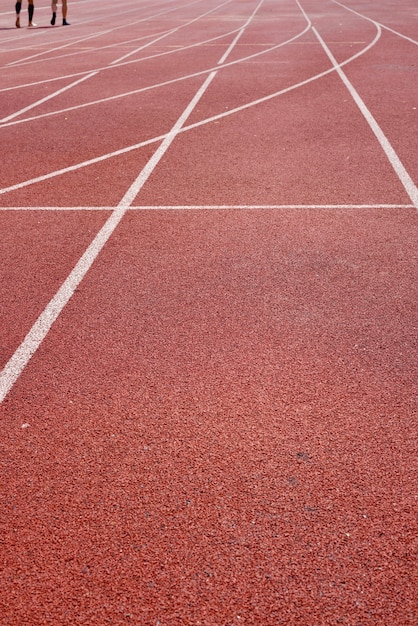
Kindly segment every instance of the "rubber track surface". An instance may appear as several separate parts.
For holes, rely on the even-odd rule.
[[[125,0],[70,0],[67,26],[63,29],[59,4],[56,26],[50,26],[50,7],[35,3],[35,27],[27,29],[27,6],[23,3],[20,29],[16,29],[13,4],[0,0],[0,368],[0,559],[0,624],[6,626],[338,626],[415,626],[417,622],[417,306],[418,110],[417,89],[418,15],[415,0],[343,0]]]

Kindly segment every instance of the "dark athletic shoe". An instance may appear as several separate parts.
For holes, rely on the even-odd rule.
[[[64,20],[63,18],[63,22],[62,25],[64,26],[68,26],[70,25],[65,18]]]
[[[53,25],[54,27],[56,20],[56,14],[57,13],[53,12],[51,22],[50,20],[51,25]]]

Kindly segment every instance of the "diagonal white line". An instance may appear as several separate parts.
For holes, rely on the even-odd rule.
[[[145,211],[176,210],[180,211],[189,210],[261,210],[279,210],[296,209],[305,210],[320,209],[341,210],[388,209],[411,209],[415,208],[413,204],[388,204],[382,203],[366,204],[342,204],[258,204],[254,205],[242,204],[210,205],[129,205],[128,211]],[[43,211],[47,212],[90,211],[105,211],[112,212],[116,209],[112,206],[9,206],[5,207],[0,207],[0,212],[12,211],[17,212]]]
[[[399,32],[389,27],[384,24],[373,19],[365,15],[360,13],[349,7],[348,7],[337,0],[331,0],[336,4],[356,15],[376,25],[378,25],[382,28],[414,44],[414,45],[418,45],[418,41]]]
[[[363,115],[377,139],[397,175],[405,190],[415,207],[418,208],[418,189],[392,146],[370,111],[358,93],[341,68],[324,41],[314,26],[312,29],[318,39],[336,71]]]
[[[127,58],[137,53],[145,48],[150,46],[178,31],[186,27],[188,27],[194,23],[200,20],[204,17],[219,10],[222,7],[226,5],[231,3],[231,0],[226,0],[226,1],[205,12],[177,27],[169,30],[163,33],[159,37],[148,43],[146,45],[131,51],[123,56],[111,62],[110,65],[114,65],[119,63],[123,61]]]
[[[120,222],[133,200],[173,141],[182,125],[194,108],[215,75],[215,71],[206,80],[191,102],[142,171],[82,256],[58,291],[38,318],[19,347],[10,359],[0,374],[0,403],[2,402],[48,333],[50,329],[74,293],[77,287],[83,279],[102,249]]]
[[[58,291],[40,315],[21,344],[12,356],[0,374],[0,404],[13,386],[28,363],[47,335],[50,329],[70,299],[110,237],[133,202],[136,196],[174,140],[177,135],[218,72],[214,71],[209,75],[184,111],[129,189],[125,194],[118,205],[82,256]]]
[[[4,188],[0,188],[0,195],[8,193],[33,184],[83,168],[146,146],[156,142],[162,141],[165,137],[165,134],[141,142],[89,160],[43,175]],[[298,83],[258,99],[228,110],[213,116],[183,127],[180,132],[187,132],[194,129],[230,116],[268,101],[286,93],[290,92],[328,75],[335,71],[334,66],[318,74],[313,76]],[[370,48],[374,46],[379,36],[378,32],[376,36],[364,49],[342,62],[340,67],[348,64],[367,52]],[[208,70],[193,75],[193,77],[206,73]],[[225,64],[221,67],[226,67],[230,64]]]
[[[3,66],[5,68],[12,67],[17,65],[21,66],[26,65],[29,60],[37,57],[49,54],[58,50],[60,50],[80,43],[112,32],[112,30],[106,30],[78,39],[72,39],[67,43],[54,48],[48,48],[48,49],[38,53],[25,58],[26,59],[19,59],[11,62]]]
[[[7,122],[32,109],[63,93],[68,90],[77,85],[99,73],[95,71],[68,85],[43,98],[12,114],[0,120],[0,124]]]
[[[0,120],[0,124],[6,123],[48,101],[83,82],[88,79],[97,75],[101,70],[97,69],[97,70],[92,71],[83,77],[49,95],[14,113]],[[72,40],[68,43],[57,48],[49,49],[26,58],[25,61],[37,57],[74,45],[83,41],[89,40],[112,32],[118,28],[104,31],[76,40]],[[22,60],[17,60],[6,65],[5,67],[12,66],[16,64],[22,65]],[[222,4],[218,6],[222,6],[231,2],[231,0],[227,0]],[[137,21],[138,23],[150,18],[143,18]],[[193,0],[190,4],[195,4],[197,0]],[[220,7],[216,7],[209,13],[218,9]],[[116,60],[109,65],[111,66],[117,62]],[[175,9],[169,9],[169,13]],[[150,45],[154,42],[151,42],[146,45]],[[197,21],[199,18],[190,22]],[[167,12],[166,9],[163,14]]]

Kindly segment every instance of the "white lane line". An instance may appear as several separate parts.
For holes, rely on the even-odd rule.
[[[64,49],[69,47],[94,38],[108,34],[113,31],[110,28],[109,30],[103,31],[99,33],[95,33],[78,39],[71,39],[68,43],[58,46],[54,48],[50,48],[37,53],[23,59],[19,59],[8,63],[2,66],[2,69],[6,69],[17,65],[21,66],[26,65],[29,60],[36,58],[40,56],[48,55],[53,52]],[[52,59],[44,59],[41,61],[45,62],[47,60],[54,60],[60,57],[52,57]]]
[[[201,14],[189,21],[184,23],[177,27],[163,33],[159,37],[143,46],[131,51],[123,56],[111,62],[110,65],[114,65],[119,63],[123,61],[127,58],[139,52],[143,49],[150,46],[154,43],[158,42],[172,34],[177,32],[182,29],[189,26],[207,16],[217,11],[222,7],[232,2],[232,0],[226,0],[226,1],[207,11]]]
[[[387,138],[370,111],[356,90],[343,71],[324,41],[314,26],[312,29],[318,39],[336,71],[363,115],[377,139],[403,186],[405,190],[415,207],[418,208],[418,189]]]
[[[94,68],[93,70],[89,70],[63,75],[59,77],[51,78],[40,81],[13,86],[0,89],[0,92],[15,90],[35,86],[46,83],[84,75],[93,71],[100,72],[113,69],[116,67],[124,67],[128,65],[141,63],[142,61],[156,58],[160,56],[172,54],[179,52],[192,47],[197,47],[207,42],[199,42],[188,46],[183,46],[175,50],[170,51],[148,56],[143,58],[130,60],[122,62],[117,65],[108,65]],[[311,25],[308,18],[308,25],[301,31],[286,41],[273,45],[265,50],[253,54],[246,57],[242,57],[236,60],[224,65],[224,67],[229,67],[262,55],[267,54],[272,51],[288,44],[303,36],[309,30]],[[175,80],[184,80],[189,78],[206,74],[218,68],[214,66],[193,74],[183,76]],[[236,32],[240,29],[233,29],[233,30],[206,41],[212,41],[216,39],[220,39]]]
[[[29,105],[22,109],[0,120],[0,124],[6,123],[40,105],[46,102],[51,99],[56,97],[75,86],[96,75],[98,72],[93,72],[87,75],[68,85]]]
[[[70,299],[106,243],[118,225],[144,184],[179,133],[183,125],[194,109],[218,72],[212,72],[206,79],[191,101],[139,175],[127,191],[118,205],[94,239],[58,291],[38,318],[21,344],[0,373],[0,403],[3,401],[46,336],[54,323]]]
[[[99,70],[95,70],[80,79],[53,93],[46,97],[41,99],[22,109],[0,120],[0,124],[5,124],[25,113],[50,100],[86,80],[99,74]],[[202,14],[177,28],[165,32],[161,37],[155,38],[137,50],[140,50],[150,46],[172,33],[177,31],[199,20],[203,17],[217,10],[225,5],[230,4],[232,0],[227,0],[221,4],[218,5],[213,9]],[[63,47],[67,47],[76,43],[95,37],[100,35],[96,34],[62,46]],[[120,60],[116,60],[109,64],[110,66],[117,64]],[[102,35],[112,32],[112,29],[99,34]],[[15,61],[8,65],[12,65],[18,62],[21,66],[21,61]],[[131,52],[120,59],[121,60],[131,55]],[[43,52],[33,56],[38,56],[44,54]],[[59,49],[59,47],[51,50],[52,51]],[[190,3],[195,5],[195,2]],[[55,59],[60,57],[53,57]],[[36,115],[35,118],[30,119],[36,119]]]
[[[217,65],[192,74],[179,77],[160,83],[146,86],[138,89],[97,100],[31,117],[6,123],[0,123],[0,129],[8,126],[30,122],[39,119],[60,114],[138,94],[145,91],[162,87],[181,81],[197,77],[217,69]],[[289,91],[305,85],[312,81],[317,80],[335,71],[334,67],[325,71],[306,80],[274,93],[261,99],[253,101],[247,104],[229,111],[202,121],[198,125],[212,122],[226,116],[240,111],[246,108],[260,104],[268,99],[273,98],[286,93]],[[304,35],[311,27],[311,22],[308,16],[298,1],[296,0],[307,22],[305,29],[290,39],[275,45],[267,49],[222,65],[222,69],[251,60],[295,41]],[[375,38],[364,48],[338,65],[342,67],[352,62],[369,51],[377,42],[380,38],[381,32],[377,24],[375,24],[377,31]],[[142,60],[153,58],[161,55],[155,55],[150,57],[146,57]],[[101,71],[110,67],[107,67],[96,70]],[[189,129],[194,128],[190,125]],[[237,31],[231,31],[230,34]],[[136,61],[128,61],[131,63]]]
[[[382,28],[406,40],[415,45],[418,45],[418,41],[411,38],[389,27],[384,24],[373,19],[365,15],[360,13],[349,7],[348,7],[337,0],[332,0],[334,3],[366,20],[371,22],[375,25],[379,25]]]
[[[74,56],[72,53],[44,59],[38,59],[39,56],[47,55],[51,52],[75,45],[84,41],[100,37],[106,34],[112,33],[118,30],[126,29],[126,24],[121,25],[104,31],[97,32],[80,39],[72,39],[68,43],[56,48],[46,50],[42,52],[9,63],[1,67],[7,68],[16,64],[20,66],[39,62],[54,61],[57,59]],[[193,1],[181,7],[176,6],[173,8],[166,9],[155,14],[133,21],[128,22],[130,27],[143,22],[148,22],[152,19],[178,10],[197,3],[199,4],[202,0],[193,0]],[[116,15],[126,15],[126,13],[119,13]],[[227,0],[227,2],[231,2],[233,0]],[[74,54],[79,54],[79,52],[75,52]],[[131,12],[136,10],[134,8]]]
[[[77,287],[89,269],[99,253],[115,229],[123,215],[124,211],[116,210],[112,214],[85,252],[58,291],[38,318],[18,348],[0,373],[0,403],[2,402],[19,377],[21,373],[48,333],[53,324],[74,293]]]
[[[188,50],[192,48],[199,47],[224,38],[237,32],[238,28],[236,28],[230,31],[227,31],[221,34],[206,40],[202,40],[188,45],[184,45],[175,49],[154,54],[125,62],[119,63],[117,67],[123,66],[127,64],[139,63],[148,60],[156,59],[158,57],[170,55]],[[84,75],[88,73],[88,71],[85,71],[76,73],[63,75],[29,83],[21,84],[3,88],[0,89],[0,93],[7,91],[11,91],[26,88],[57,81]],[[149,35],[145,37],[100,47],[95,49],[94,52],[117,46],[125,45],[127,43],[141,39],[150,39]],[[110,65],[102,67],[91,70],[99,72],[109,69],[114,69],[114,67]],[[78,53],[85,55],[86,51],[84,50]]]
[[[0,373],[0,403],[2,402],[48,333],[50,329],[70,299],[106,243],[120,222],[133,200],[177,135],[180,128],[192,111],[216,74],[214,73],[209,76],[159,147],[124,196],[118,206],[113,212],[80,259],[58,291],[38,318],[21,344]]]
[[[235,65],[242,63],[269,53],[292,42],[301,37],[310,29],[309,23],[303,31],[290,39],[275,45],[267,49],[228,63],[223,63],[220,69],[220,62],[215,66],[190,74],[174,78],[163,82],[145,86],[137,89],[100,99],[61,109],[19,120],[4,123],[0,119],[0,128],[7,127],[13,125],[26,123],[47,117],[54,116],[92,106],[124,98],[154,89],[160,88],[205,75],[215,70],[228,68]],[[190,46],[182,47],[176,50],[141,58],[138,62],[178,52],[182,52],[187,49],[200,46],[216,39],[221,39],[225,37],[224,34],[215,38],[194,44]],[[232,35],[238,31],[239,36],[243,29],[240,28],[225,34]],[[97,73],[110,68],[107,66],[94,71]],[[119,64],[118,67],[124,64]],[[332,69],[326,72],[333,71]],[[68,78],[68,75],[63,78]]]
[[[42,181],[68,173],[127,153],[134,150],[144,147],[164,139],[166,135],[164,134],[144,141],[86,161],[40,176],[0,189],[0,195],[8,193]],[[205,119],[183,127],[179,132],[186,132],[207,124],[217,121],[245,110],[264,103],[281,95],[288,93],[334,72],[336,68],[332,67],[323,72],[307,79],[296,84],[273,93],[256,100]],[[379,33],[377,33],[375,38],[368,46],[340,64],[342,66],[361,56],[374,46],[379,37]]]
[[[216,75],[216,72],[212,72],[207,78],[190,103],[166,137],[164,139],[162,143],[148,162],[136,180],[131,186],[121,201],[120,207],[128,208],[132,203],[139,192],[149,177],[180,131],[185,122],[201,98]]]
[[[196,211],[225,210],[286,210],[290,209],[305,210],[323,209],[330,210],[353,210],[376,209],[413,209],[416,207],[412,204],[385,204],[380,204],[273,204],[266,204],[248,205],[244,204],[212,205],[131,205],[126,209],[129,211],[181,211],[198,210]],[[18,212],[19,211],[29,212],[34,211],[57,212],[79,211],[81,212],[96,211],[111,212],[115,210],[113,206],[19,206],[15,207],[11,206],[9,207],[0,207],[0,213],[10,211]]]
[[[164,140],[167,135],[164,134],[144,141],[115,151],[89,160],[48,173],[23,182],[12,185],[12,186],[0,189],[0,195],[14,191],[36,183],[45,181],[55,177],[81,169],[104,161],[127,153],[138,149]]]
[[[94,70],[80,79],[59,90],[52,93],[48,96],[0,120],[0,129],[8,126],[30,122],[47,117],[54,116],[87,107],[125,97],[170,84],[182,79],[177,78],[162,84],[158,84],[138,89],[131,92],[124,93],[98,100],[85,103],[30,117],[19,120],[14,120],[18,116],[61,94],[65,91],[98,74],[101,70]],[[235,34],[236,30],[230,32],[205,41],[200,42],[172,51],[162,53],[148,57],[142,58],[141,61],[173,53],[200,46],[219,39],[223,39],[227,35]],[[200,72],[199,75],[207,73],[207,69],[205,72]],[[157,40],[153,40],[149,45],[153,44]],[[53,80],[63,80],[63,78],[57,78]],[[68,79],[68,76],[63,77]]]

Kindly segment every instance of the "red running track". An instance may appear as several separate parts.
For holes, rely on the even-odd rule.
[[[416,264],[418,189],[416,81],[418,22],[415,0],[383,1],[280,0],[70,1],[67,28],[49,26],[49,7],[36,4],[34,29],[26,28],[26,4],[22,10],[22,29],[15,30],[13,4],[0,0],[0,132],[3,156],[0,171],[0,301],[1,533],[0,624],[10,626],[78,625],[201,626],[415,626],[417,622],[417,277]]]

